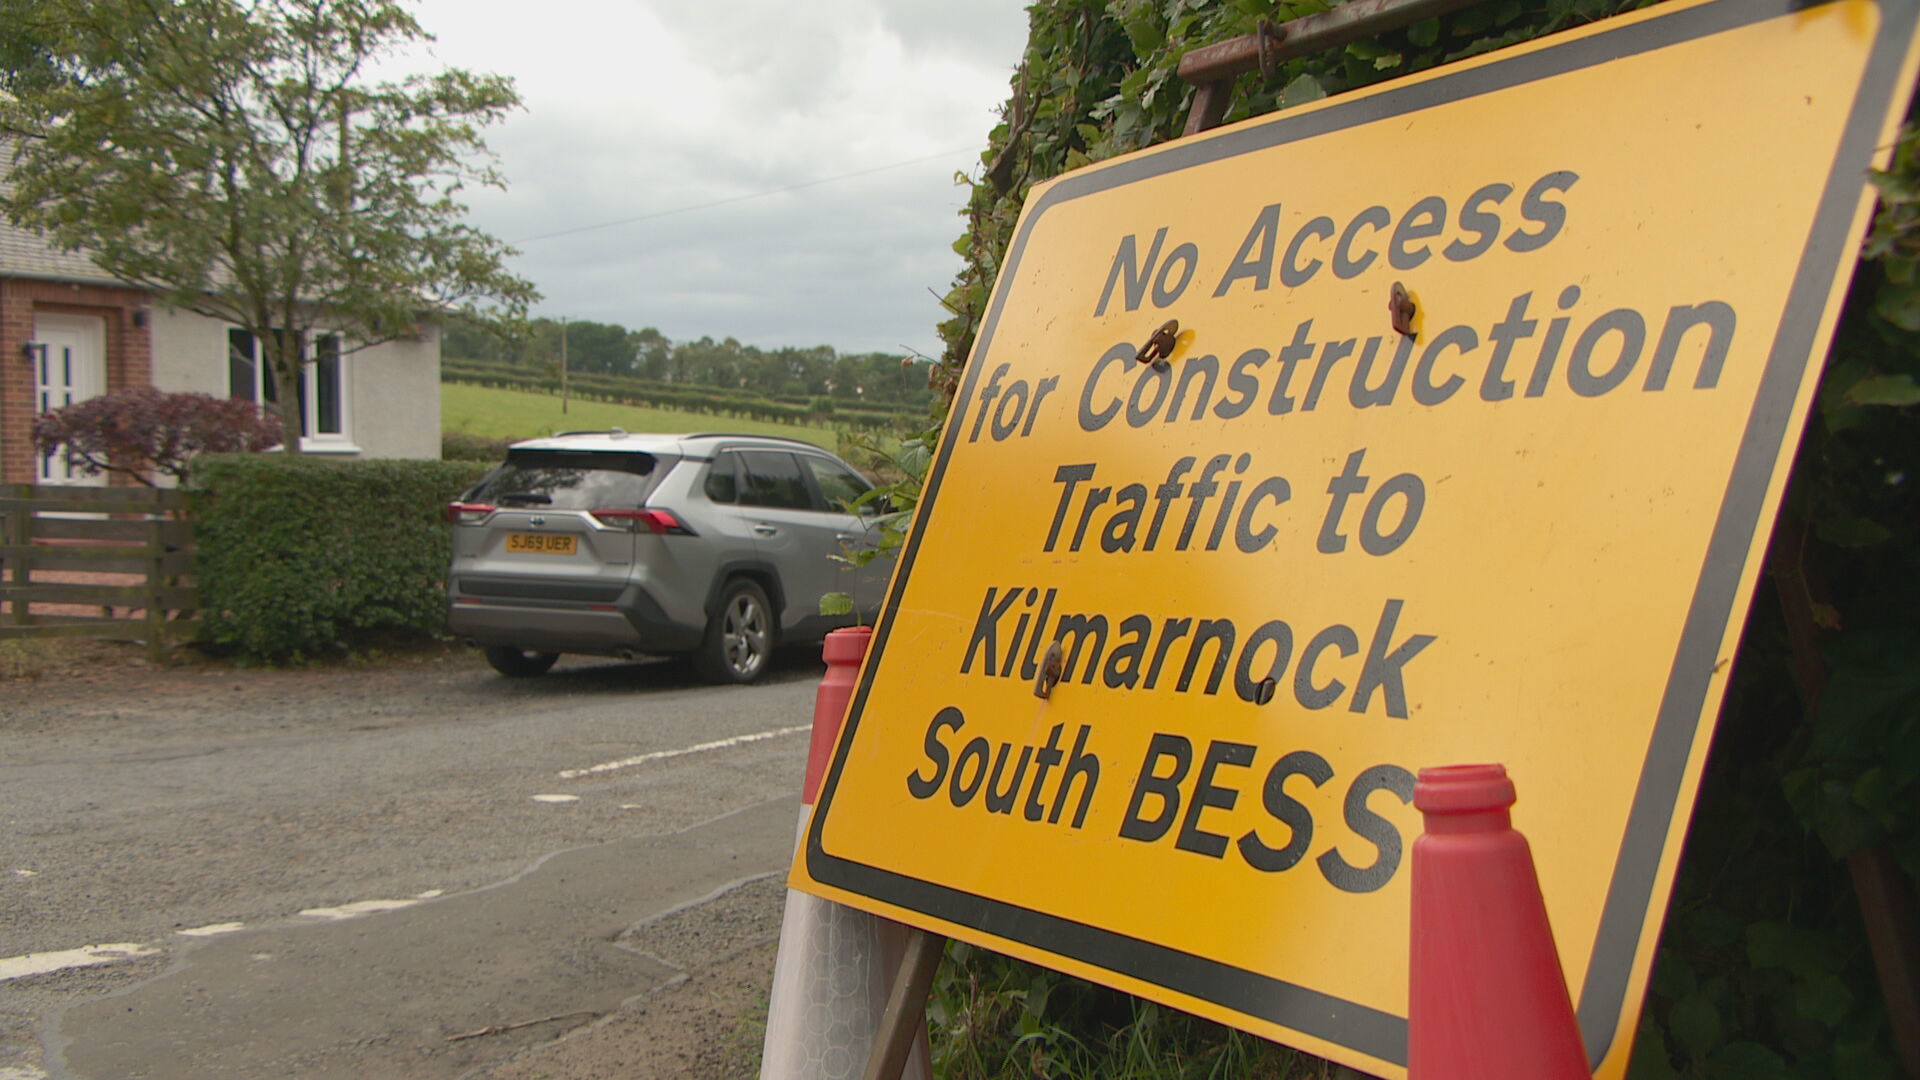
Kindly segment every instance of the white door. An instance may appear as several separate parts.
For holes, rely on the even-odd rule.
[[[39,314],[35,321],[36,412],[47,412],[105,393],[106,381],[103,321],[97,317]],[[61,453],[41,456],[38,463],[38,482],[42,484],[104,485],[105,475],[90,477],[70,468]]]

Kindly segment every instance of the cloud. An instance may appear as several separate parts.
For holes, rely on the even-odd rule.
[[[655,0],[548,0],[530,27],[528,6],[503,0],[422,0],[416,16],[440,40],[421,62],[513,75],[527,108],[488,134],[511,188],[466,193],[474,224],[523,248],[513,266],[546,293],[540,313],[656,327],[673,339],[730,336],[762,346],[828,344],[844,351],[937,349],[938,302],[961,263],[949,247],[963,229],[954,172],[974,169],[1025,43],[1026,16],[1016,0],[957,5],[926,0],[754,0],[723,6]]]

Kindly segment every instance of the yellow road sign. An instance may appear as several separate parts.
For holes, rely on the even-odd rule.
[[[1913,79],[1916,0],[1724,0],[1675,4],[1076,171],[1034,190],[1006,259],[793,879],[801,888],[1113,985],[1389,1076],[1404,1073],[1409,845],[1421,826],[1409,800],[1419,767],[1496,760],[1511,770],[1585,1038],[1602,1075],[1620,1074],[1735,640],[1871,202],[1865,172],[1890,142]],[[1055,644],[1059,684],[1035,696]]]

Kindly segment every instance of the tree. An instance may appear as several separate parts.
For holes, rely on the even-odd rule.
[[[454,317],[446,320],[442,325],[442,357],[493,362],[512,362],[511,342],[485,325],[466,318]]]
[[[8,18],[8,31],[0,36],[0,92],[18,95],[23,89],[60,81],[62,75],[53,63],[43,28],[31,19]],[[11,4],[0,5],[0,13],[14,15]]]
[[[645,327],[629,333],[630,345],[635,355],[636,370],[639,375],[653,379],[665,379],[668,375],[670,354],[672,343],[657,328]]]
[[[628,340],[628,332],[623,326],[584,320],[568,323],[570,365],[575,372],[620,375],[632,375],[635,368],[635,352]]]
[[[86,251],[103,270],[168,304],[236,324],[255,335],[276,381],[287,450],[299,449],[298,381],[316,330],[342,334],[344,352],[416,334],[425,320],[442,314],[520,318],[538,293],[502,265],[512,249],[463,223],[456,195],[466,184],[505,187],[479,133],[520,103],[510,79],[455,69],[374,83],[367,72],[376,61],[430,36],[393,0],[0,0],[0,22],[28,28],[57,76],[21,80],[0,103],[0,124],[15,135],[11,197],[0,207],[16,225],[38,229],[60,248]]]
[[[36,447],[42,455],[62,454],[70,465],[91,476],[116,471],[152,487],[154,473],[170,476],[181,486],[187,486],[192,460],[201,454],[254,452],[271,448],[281,442],[280,425],[252,402],[193,393],[165,393],[147,386],[115,391],[39,415],[32,426]]]

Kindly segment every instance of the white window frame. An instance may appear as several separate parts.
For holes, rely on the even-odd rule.
[[[315,331],[307,336],[301,372],[303,401],[301,411],[302,434],[301,450],[314,453],[360,453],[360,448],[353,439],[351,354],[337,347],[342,340],[341,334]],[[230,327],[227,338],[229,358],[229,396],[243,398],[270,407],[266,384],[271,377],[255,336],[242,328]],[[334,389],[337,412],[337,431],[316,431],[320,384],[319,365],[316,361],[316,349],[322,340],[332,340],[336,346],[334,369],[337,383]],[[249,394],[234,394],[232,356],[238,341],[243,338],[251,349],[252,384]]]

